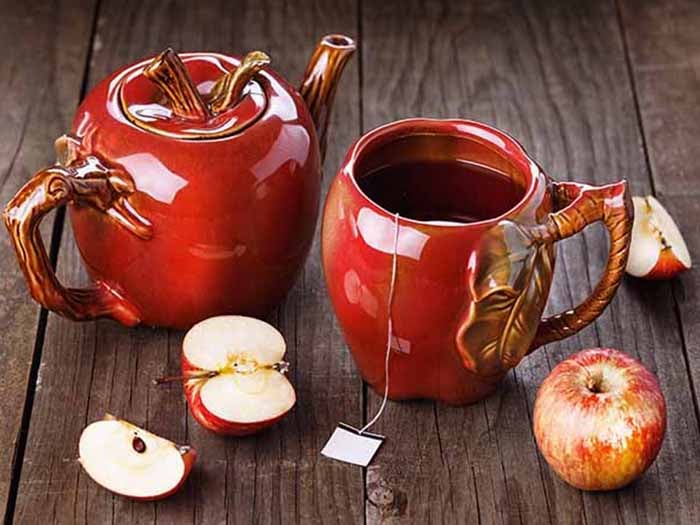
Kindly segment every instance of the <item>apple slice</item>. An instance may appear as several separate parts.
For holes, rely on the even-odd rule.
[[[633,197],[634,217],[630,250],[626,270],[630,275],[647,279],[669,279],[691,267],[691,259],[685,242],[676,224],[663,206],[652,196],[645,197]]]
[[[87,473],[96,483],[113,492],[134,499],[147,501],[162,499],[176,492],[182,485],[188,476],[196,457],[195,450],[188,446],[178,446],[168,440],[153,434],[130,423],[107,414],[103,420],[92,423],[83,430],[79,443],[80,462]]]
[[[204,427],[220,434],[241,436],[257,432],[275,423],[291,410],[296,401],[295,391],[285,375],[287,364],[282,360],[287,348],[281,333],[269,324],[254,318],[239,316],[220,316],[201,321],[186,334],[183,344],[182,365],[185,393],[193,417]]]

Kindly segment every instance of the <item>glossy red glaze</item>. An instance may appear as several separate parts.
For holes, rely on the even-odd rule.
[[[206,379],[200,379],[198,380],[187,380],[183,381],[183,386],[190,411],[193,417],[200,425],[209,430],[220,435],[243,436],[254,434],[259,432],[275,424],[287,415],[289,411],[285,412],[274,418],[252,423],[240,423],[223,419],[215,415],[207,409],[201,399],[200,390]],[[183,375],[187,375],[200,372],[203,370],[191,364],[187,358],[183,354],[181,358],[182,371]]]
[[[70,216],[78,246],[92,278],[117,291],[136,311],[144,324],[184,328],[210,316],[227,313],[262,316],[278,303],[293,283],[305,259],[312,240],[318,208],[321,175],[318,143],[312,119],[299,93],[268,68],[260,72],[240,103],[204,124],[183,121],[155,122],[162,130],[170,133],[218,131],[229,126],[244,127],[243,131],[215,139],[178,139],[145,130],[129,121],[119,105],[125,79],[124,101],[134,111],[158,113],[157,88],[138,73],[151,61],[147,60],[116,72],[93,89],[78,110],[71,131],[80,141],[80,155],[95,155],[112,168],[121,168],[132,177],[137,191],[129,197],[129,204],[152,224],[152,239],[142,240],[93,208],[70,206]],[[180,55],[199,91],[206,94],[222,73],[239,65],[239,59],[212,53],[192,53]]]
[[[468,160],[496,168],[512,177],[521,186],[523,197],[511,210],[490,220],[458,225],[436,225],[400,217],[399,222],[398,269],[392,315],[394,336],[390,366],[389,396],[393,399],[428,398],[459,404],[476,401],[491,393],[506,372],[485,376],[468,370],[457,348],[456,339],[462,319],[474,303],[470,282],[480,257],[479,245],[485,233],[505,218],[523,224],[539,224],[552,208],[551,183],[517,142],[504,133],[483,124],[460,120],[411,119],[383,126],[362,137],[350,150],[329,192],[322,225],[323,261],[328,290],[341,326],[354,358],[365,380],[381,395],[384,389],[384,366],[387,330],[387,310],[394,238],[394,215],[370,200],[359,188],[355,178],[380,165],[394,162]],[[538,308],[544,306],[550,283],[551,275],[543,283],[538,295],[531,298]],[[497,194],[482,197],[497,199]]]

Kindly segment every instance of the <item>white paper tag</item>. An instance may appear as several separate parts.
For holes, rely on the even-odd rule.
[[[367,432],[362,432],[351,426],[341,422],[335,430],[321,452],[324,456],[341,461],[365,467],[369,464],[383,442],[385,438],[384,436]]]

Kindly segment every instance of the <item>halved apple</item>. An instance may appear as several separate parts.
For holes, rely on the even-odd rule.
[[[275,423],[291,410],[296,400],[295,391],[285,375],[287,364],[282,360],[287,348],[281,333],[269,324],[257,319],[241,316],[220,316],[201,321],[186,334],[183,344],[182,365],[185,393],[192,415],[202,426],[219,434],[243,436],[257,432]]]
[[[178,446],[168,440],[153,434],[130,423],[107,414],[103,420],[92,423],[83,430],[79,443],[80,462],[87,473],[96,483],[113,492],[134,499],[147,501],[162,499],[174,493],[182,486],[190,472],[196,458],[195,450],[188,446]]]
[[[634,218],[630,250],[626,270],[630,275],[647,279],[669,279],[691,267],[691,259],[685,242],[677,226],[665,208],[652,196],[645,197],[632,197],[635,216]]]

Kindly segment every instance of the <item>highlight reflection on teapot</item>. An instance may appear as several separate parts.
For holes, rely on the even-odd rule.
[[[178,55],[168,49],[156,57],[120,69],[96,86],[78,108],[70,134],[56,140],[58,164],[37,172],[9,203],[3,216],[32,296],[46,308],[78,321],[107,315],[126,325],[144,324],[183,328],[212,315],[231,313],[262,316],[281,300],[299,273],[311,244],[318,213],[321,171],[330,112],[340,75],[356,44],[343,35],[330,35],[319,41],[298,92],[268,66],[268,56],[254,51],[242,59],[217,53],[189,53]],[[67,202],[77,245],[95,285],[87,289],[68,289],[59,283],[51,267],[37,227],[46,213]]]

